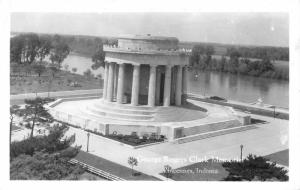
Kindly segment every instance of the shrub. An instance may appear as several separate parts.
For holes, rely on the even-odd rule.
[[[60,127],[57,125],[52,128],[47,136],[38,136],[30,138],[28,138],[22,141],[12,143],[10,149],[10,153],[11,159],[15,158],[21,154],[25,154],[30,155],[32,156],[35,151],[42,151],[42,150],[49,153],[52,153],[56,151],[62,150],[69,147],[74,141],[75,136],[72,136],[63,140],[62,139],[65,133],[68,128],[65,126]]]
[[[228,181],[241,181],[245,180],[250,181],[257,180],[262,181],[273,180],[286,181],[288,180],[287,171],[282,167],[278,167],[277,168],[276,163],[272,163],[268,162],[269,160],[263,157],[259,156],[252,155],[250,154],[242,162],[232,161],[228,162],[224,162],[222,165],[229,173],[229,175],[223,180]]]

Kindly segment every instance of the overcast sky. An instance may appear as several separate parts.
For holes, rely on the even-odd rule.
[[[214,42],[230,44],[264,45],[273,46],[288,46],[289,42],[289,27],[288,14],[284,13],[98,13],[11,13],[11,31],[22,32],[56,33],[67,34],[74,34],[100,36],[118,36],[124,34],[146,34],[177,37],[181,41]]]

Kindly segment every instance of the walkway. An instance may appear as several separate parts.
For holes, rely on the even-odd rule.
[[[48,94],[48,92],[30,93],[24,94],[10,95],[10,100],[11,104],[23,104],[25,99],[35,98],[36,96],[43,97],[48,97],[48,96],[53,98],[72,97],[81,96],[79,97],[86,96],[98,95],[100,96],[102,92],[102,89],[93,89],[89,90],[81,90],[67,91],[63,91],[51,92]]]
[[[163,171],[164,165],[168,164],[173,168],[177,168],[199,162],[203,159],[208,159],[212,157],[222,159],[239,159],[240,155],[240,145],[244,144],[243,155],[245,156],[251,153],[258,155],[263,156],[287,149],[288,147],[288,126],[289,122],[286,120],[277,119],[256,115],[252,115],[252,117],[270,122],[269,123],[261,125],[256,129],[214,137],[212,138],[189,142],[182,144],[163,143],[138,149],[133,149],[99,136],[91,134],[89,147],[90,153],[119,164],[128,167],[127,159],[131,156],[138,158],[139,164],[135,169],[146,174],[160,178],[158,174]],[[76,133],[76,139],[75,144],[82,145],[82,150],[86,150],[87,137],[86,132],[79,129],[71,128],[68,133],[70,135]]]
[[[138,180],[151,181],[155,181],[160,180],[154,177],[141,173],[139,173],[139,175],[132,176],[132,171],[130,168],[117,164],[105,159],[101,158],[89,153],[82,151],[80,151],[74,159],[81,162],[94,167],[108,173],[126,180],[132,180],[136,181]],[[138,173],[135,169],[133,173]]]

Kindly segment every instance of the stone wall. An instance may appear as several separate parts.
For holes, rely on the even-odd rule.
[[[267,108],[262,108],[256,107],[249,105],[249,106],[238,104],[231,103],[219,101],[214,100],[206,98],[197,97],[193,95],[188,95],[188,98],[191,99],[209,103],[215,104],[232,107],[236,109],[249,112],[253,114],[263,115],[266,116],[270,117],[274,117],[274,113],[273,109]],[[278,118],[288,120],[289,118],[289,114],[287,113],[281,112],[277,110],[275,114],[276,114],[276,118]]]

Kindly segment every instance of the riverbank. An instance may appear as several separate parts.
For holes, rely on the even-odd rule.
[[[260,115],[264,116],[277,118],[287,120],[289,120],[289,113],[288,109],[279,108],[275,106],[271,105],[267,105],[263,106],[253,104],[249,104],[241,102],[233,101],[232,100],[222,101],[214,100],[204,96],[192,94],[188,94],[187,97],[191,99],[205,102],[209,103],[218,104],[224,106],[228,106],[247,113]]]
[[[189,67],[189,71],[196,73],[200,71],[205,72],[211,72],[228,73],[236,75],[249,76],[260,78],[265,78],[272,79],[276,80],[289,81],[289,63],[288,61],[284,61],[276,60],[271,62],[271,65],[267,66],[263,65],[267,63],[263,63],[258,59],[240,58],[237,66],[235,65],[230,65],[229,57],[224,57],[224,61],[222,57],[223,56],[213,55],[212,54],[212,59],[207,66],[200,66],[198,65]],[[274,69],[269,69],[265,71],[259,71],[264,67],[271,67]],[[247,59],[249,61],[247,62],[243,60]],[[205,67],[200,69],[199,67]]]
[[[80,75],[75,73],[71,73],[66,71],[61,70],[56,73],[54,78],[46,74],[39,77],[34,75],[27,75],[29,76],[20,75],[10,76],[10,94],[12,95],[16,94],[31,93],[50,92],[61,91],[80,90],[84,90],[102,88],[102,80],[95,78],[91,76],[89,77]]]

